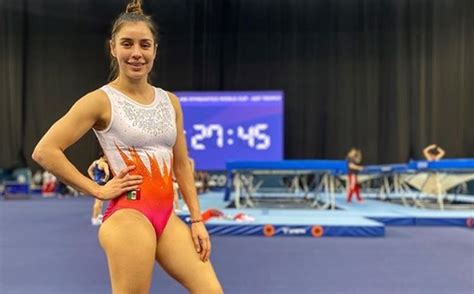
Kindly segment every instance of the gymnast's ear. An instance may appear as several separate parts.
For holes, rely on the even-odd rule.
[[[109,41],[110,53],[111,57],[116,58],[115,49],[115,43],[112,39],[110,40]]]

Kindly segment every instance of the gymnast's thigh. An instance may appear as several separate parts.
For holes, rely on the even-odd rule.
[[[154,229],[149,221],[141,212],[131,209],[120,209],[112,214],[101,226],[99,233],[99,241],[107,257],[113,293],[148,293],[150,287],[155,259],[156,245],[156,235]]]
[[[195,249],[191,234],[190,228],[180,219],[173,213],[172,213],[164,231],[159,238],[157,243],[156,258],[159,263],[168,274],[179,282],[192,293],[223,293],[219,282],[210,261],[204,262],[201,261],[198,254]]]

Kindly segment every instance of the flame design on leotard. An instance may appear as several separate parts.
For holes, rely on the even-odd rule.
[[[128,166],[135,166],[135,169],[130,172],[131,175],[139,175],[143,176],[143,182],[140,186],[142,194],[149,191],[162,196],[166,196],[171,195],[170,200],[172,204],[173,196],[172,174],[171,172],[166,164],[165,160],[162,161],[163,165],[163,173],[161,171],[155,156],[151,156],[145,152],[150,162],[150,171],[146,166],[137,152],[135,148],[129,147],[129,150],[131,158],[127,156],[118,146],[117,148],[124,162]],[[168,198],[166,197],[157,197],[160,198]]]
[[[121,208],[132,208],[141,211],[150,221],[155,229],[158,237],[161,234],[171,214],[173,206],[173,189],[172,163],[171,159],[169,168],[164,159],[161,169],[155,156],[145,152],[150,164],[149,170],[134,147],[128,147],[130,157],[116,145],[117,150],[126,166],[136,166],[129,174],[132,175],[142,175],[143,181],[140,185],[140,196],[139,200],[130,200],[124,195],[114,199],[109,207],[112,211],[106,212],[107,217],[115,211]]]

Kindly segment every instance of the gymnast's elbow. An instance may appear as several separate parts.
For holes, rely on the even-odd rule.
[[[32,154],[32,159],[41,166],[44,167],[45,167],[47,159],[51,156],[48,156],[48,148],[42,144],[40,143],[36,145]]]

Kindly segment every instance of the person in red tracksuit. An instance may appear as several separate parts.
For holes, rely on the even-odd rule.
[[[356,148],[351,148],[346,157],[348,164],[348,171],[349,169],[348,178],[347,202],[351,202],[353,194],[355,194],[358,201],[362,203],[362,199],[360,195],[360,186],[357,180],[357,175],[363,168],[361,164],[362,160],[362,154],[360,150]]]

